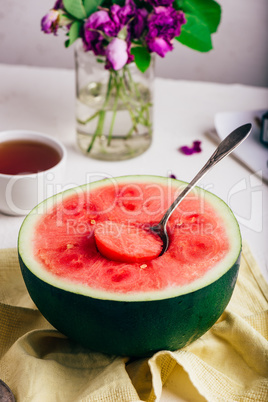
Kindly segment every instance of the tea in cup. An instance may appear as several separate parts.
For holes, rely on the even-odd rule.
[[[41,133],[24,130],[16,130],[12,131],[5,131],[0,133],[0,212],[10,215],[25,215],[29,213],[32,208],[49,196],[57,192],[56,185],[62,183],[63,175],[65,169],[66,159],[66,152],[65,148],[57,139]]]

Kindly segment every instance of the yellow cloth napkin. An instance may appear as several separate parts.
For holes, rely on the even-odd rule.
[[[181,350],[175,352],[161,351],[146,359],[129,359],[116,356],[109,356],[89,351],[69,340],[53,328],[41,315],[29,297],[21,275],[15,249],[0,250],[0,378],[11,388],[17,401],[46,402],[77,402],[116,402],[159,401],[164,387],[165,391],[165,400],[175,400],[224,402],[237,401],[268,402],[268,285],[262,277],[248,247],[244,245],[240,271],[234,293],[226,310],[215,325],[197,341]]]

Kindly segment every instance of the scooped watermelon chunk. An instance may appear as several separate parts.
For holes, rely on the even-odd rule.
[[[159,239],[144,229],[160,221],[167,208],[186,184],[180,181],[152,176],[130,176],[101,181],[70,190],[46,200],[34,209],[25,219],[20,230],[18,245],[19,259],[23,276],[31,297],[47,320],[61,332],[85,346],[97,351],[121,355],[142,356],[151,354],[158,350],[165,349],[175,350],[183,347],[198,338],[212,326],[223,312],[231,297],[238,272],[241,249],[241,237],[237,222],[228,206],[216,196],[199,188],[190,193],[173,213],[168,223],[170,243],[168,250],[159,257],[162,244]],[[120,235],[115,239],[105,235],[107,229],[120,230]],[[133,236],[135,240],[133,250]]]
[[[143,262],[154,259],[160,255],[162,248],[162,242],[159,237],[148,230],[132,225],[128,225],[123,223],[108,221],[107,221],[96,224],[94,231],[95,240],[98,249],[102,255],[111,260],[125,262]]]

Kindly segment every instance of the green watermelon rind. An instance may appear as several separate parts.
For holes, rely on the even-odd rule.
[[[41,280],[33,274],[19,257],[22,272],[28,291],[39,310],[53,326],[68,337],[85,347],[98,352],[126,356],[148,356],[160,350],[175,350],[185,347],[204,334],[218,319],[224,311],[232,295],[239,269],[240,257],[223,276],[211,284],[194,292],[166,299],[147,301],[128,301],[102,300],[66,291],[53,286]]]
[[[48,211],[59,202],[73,194],[87,191],[102,187],[106,185],[121,183],[153,183],[167,184],[168,182],[177,187],[186,186],[187,183],[173,179],[157,176],[141,175],[135,176],[123,176],[115,178],[102,180],[70,189],[49,198],[36,206],[25,219],[20,229],[18,243],[18,250],[21,260],[33,274],[43,281],[65,291],[104,300],[125,301],[140,301],[159,300],[174,297],[193,292],[216,281],[222,276],[235,264],[239,257],[242,247],[242,243],[241,236],[238,224],[232,212],[225,202],[212,193],[197,187],[193,191],[201,192],[213,205],[225,222],[226,230],[230,235],[231,240],[230,245],[232,249],[228,254],[226,258],[219,263],[213,270],[207,272],[203,277],[196,280],[189,284],[178,287],[172,287],[162,290],[147,292],[140,292],[124,294],[91,288],[85,285],[76,283],[56,277],[52,274],[44,269],[40,263],[35,260],[32,247],[34,235],[33,229],[38,221],[40,216]]]

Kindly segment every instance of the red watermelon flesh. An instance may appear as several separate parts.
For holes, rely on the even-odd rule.
[[[174,212],[169,221],[168,228],[170,243],[168,250],[162,256],[158,257],[162,244],[155,240],[144,248],[145,239],[141,247],[137,244],[131,256],[127,262],[124,247],[125,231],[140,233],[145,226],[158,223],[165,211],[182,189],[175,186],[168,186],[161,183],[138,182],[129,184],[123,182],[116,185],[106,185],[66,196],[55,205],[36,222],[33,243],[34,256],[48,272],[60,278],[95,289],[124,294],[157,291],[173,287],[182,287],[204,276],[226,256],[230,248],[230,238],[227,234],[224,219],[209,201],[197,192],[190,193]],[[116,241],[111,255],[102,255],[96,244],[93,231],[113,225],[121,230]],[[153,242],[156,248],[149,249]]]
[[[103,256],[111,260],[125,262],[143,262],[151,260],[159,256],[162,249],[162,242],[159,236],[153,233],[147,228],[110,221],[104,221],[106,222],[101,222],[95,225],[94,234],[97,248]]]

